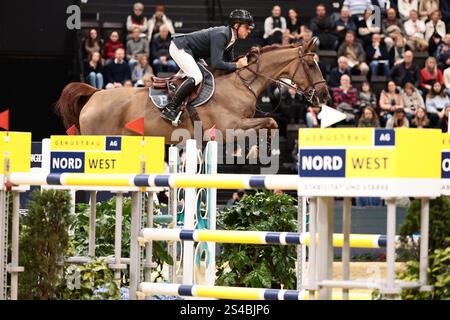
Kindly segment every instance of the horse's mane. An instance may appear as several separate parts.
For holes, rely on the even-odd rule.
[[[301,46],[301,44],[297,42],[297,43],[290,44],[284,45],[276,44],[268,45],[261,47],[253,47],[249,50],[248,54],[258,51],[261,53],[271,52],[272,51],[286,49],[297,48]]]

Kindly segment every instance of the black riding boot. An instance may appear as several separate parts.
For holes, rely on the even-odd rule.
[[[172,122],[174,121],[179,111],[181,104],[184,100],[195,88],[195,82],[194,78],[190,77],[183,82],[178,88],[173,97],[168,103],[165,108],[161,113],[161,117],[168,120]]]

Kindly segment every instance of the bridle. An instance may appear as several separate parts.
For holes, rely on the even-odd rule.
[[[305,56],[314,56],[314,53],[310,52],[303,52],[303,48],[299,47],[298,53],[299,57],[298,63],[292,76],[290,80],[290,84],[284,81],[272,78],[265,75],[260,72],[260,59],[261,55],[260,48],[257,47],[252,49],[252,51],[247,55],[257,57],[254,61],[250,62],[248,66],[244,68],[237,70],[236,74],[255,97],[258,98],[251,86],[258,77],[262,77],[272,82],[277,84],[279,88],[282,86],[286,86],[294,89],[303,96],[308,103],[313,104],[314,98],[319,103],[319,99],[316,94],[317,92],[316,86],[323,83],[327,83],[325,79],[314,82],[312,81],[312,77],[305,60]],[[299,70],[301,65],[308,81],[308,85],[305,89],[295,86],[294,80],[295,76]],[[242,70],[247,70],[254,74],[254,77],[251,79],[245,79],[241,74]],[[256,63],[256,70],[251,69],[250,66],[254,65]]]

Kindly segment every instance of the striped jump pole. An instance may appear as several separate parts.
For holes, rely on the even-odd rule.
[[[309,293],[305,290],[300,291],[296,290],[268,289],[260,288],[229,287],[221,286],[189,285],[184,285],[164,283],[154,283],[144,282],[139,285],[139,290],[143,295],[148,296],[158,295],[191,297],[223,299],[242,300],[309,300]],[[371,294],[363,292],[350,292],[350,300],[371,300]],[[342,296],[341,292],[333,292],[332,300],[342,300]]]
[[[128,187],[158,187],[181,188],[208,188],[231,189],[269,189],[298,190],[298,175],[253,175],[231,174],[207,174],[203,175],[195,174],[100,174],[75,173],[10,173],[9,182],[18,185],[50,185],[73,186],[105,186]]]
[[[140,241],[144,243],[147,241],[182,241],[205,242],[215,242],[241,244],[264,245],[309,245],[310,241],[309,233],[274,232],[258,231],[240,231],[195,229],[197,230],[176,229],[145,228],[141,230],[141,236]],[[382,248],[386,247],[386,235],[350,234],[350,246],[354,248]],[[342,247],[344,240],[343,234],[333,234],[333,247]]]

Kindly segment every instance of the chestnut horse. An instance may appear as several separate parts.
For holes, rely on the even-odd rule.
[[[325,81],[311,51],[315,48],[318,39],[314,38],[304,46],[296,45],[274,45],[252,50],[248,55],[249,59],[249,66],[232,73],[215,75],[216,88],[215,92],[209,101],[196,109],[202,124],[202,130],[205,131],[214,126],[225,137],[225,129],[237,129],[248,130],[273,129],[279,127],[272,117],[254,118],[257,97],[272,83],[284,78],[288,78],[308,100],[312,105],[317,107],[330,101],[328,89]],[[144,116],[145,120],[145,136],[164,136],[166,143],[179,143],[172,136],[172,132],[178,128],[187,129],[193,137],[194,131],[193,123],[189,118],[189,114],[185,111],[181,118],[181,123],[178,127],[174,127],[168,122],[161,118],[159,109],[153,105],[148,96],[148,88],[120,88],[108,90],[99,90],[84,83],[71,83],[65,87],[56,105],[56,110],[61,116],[67,128],[75,124],[81,135],[131,135],[136,134],[124,127],[127,123]]]

